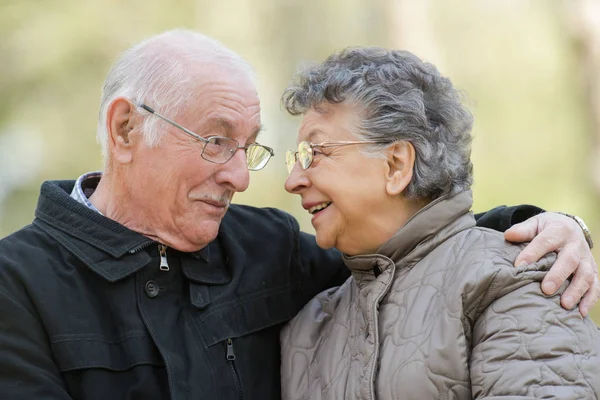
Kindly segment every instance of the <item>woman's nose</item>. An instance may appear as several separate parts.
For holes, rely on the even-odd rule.
[[[308,187],[310,187],[310,181],[306,173],[306,170],[302,169],[302,168],[297,161],[285,182],[284,186],[286,191],[293,194],[299,194],[303,190]]]

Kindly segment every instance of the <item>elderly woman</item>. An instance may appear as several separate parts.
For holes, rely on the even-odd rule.
[[[298,151],[288,153],[289,176],[285,189],[302,197],[302,206],[311,213],[318,244],[324,248],[335,247],[342,251],[352,275],[342,286],[322,293],[310,302],[282,331],[282,385],[283,399],[408,399],[537,398],[592,399],[600,395],[600,332],[591,320],[560,306],[559,296],[545,297],[539,285],[556,258],[552,253],[533,264],[514,269],[513,263],[522,246],[507,243],[501,233],[475,226],[470,188],[472,181],[470,150],[472,118],[449,80],[441,76],[435,67],[407,52],[358,47],[332,55],[325,62],[300,72],[297,80],[284,94],[284,105],[291,114],[304,114],[298,137]]]

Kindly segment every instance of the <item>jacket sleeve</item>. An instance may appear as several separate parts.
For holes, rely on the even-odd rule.
[[[588,318],[583,319],[577,309],[569,311],[562,308],[559,303],[559,294],[548,298],[541,294],[539,282],[534,281],[507,292],[490,303],[474,322],[470,366],[473,399],[597,399],[600,392],[600,333],[594,323]],[[489,290],[506,288],[500,279],[495,279]]]
[[[544,212],[544,210],[538,207],[531,205],[508,206],[498,206],[486,212],[475,214],[476,221],[478,226],[493,229],[497,231],[504,232],[512,226],[516,224],[524,221],[536,215]]]
[[[22,400],[39,399],[66,400],[71,398],[67,393],[62,379],[58,370],[53,361],[44,328],[32,310],[24,306],[7,292],[4,288],[0,287],[0,399]]]

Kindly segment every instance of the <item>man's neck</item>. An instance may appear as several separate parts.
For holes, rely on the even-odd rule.
[[[105,211],[106,211],[104,205],[105,201],[103,197],[105,190],[101,190],[102,187],[106,185],[103,183],[107,180],[103,176],[100,180],[95,190],[88,199],[102,214],[108,217]]]
[[[153,232],[139,225],[139,221],[150,221],[144,216],[140,214],[142,209],[132,202],[124,185],[119,182],[123,181],[109,172],[105,172],[99,182],[93,194],[89,197],[89,201],[105,216],[131,229],[154,239]]]
[[[105,172],[100,180],[96,189],[93,194],[89,197],[89,201],[105,216],[115,221],[131,230],[139,233],[155,241],[181,251],[186,252],[198,251],[206,245],[199,246],[186,240],[176,229],[156,229],[156,225],[160,227],[160,221],[156,221],[157,210],[149,215],[142,212],[148,208],[137,203],[136,205],[128,191],[128,188],[115,176]]]

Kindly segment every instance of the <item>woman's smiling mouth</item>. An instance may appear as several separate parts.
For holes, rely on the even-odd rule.
[[[323,210],[329,206],[333,202],[324,202],[319,204],[318,204],[308,208],[308,212],[313,215],[322,210]]]

